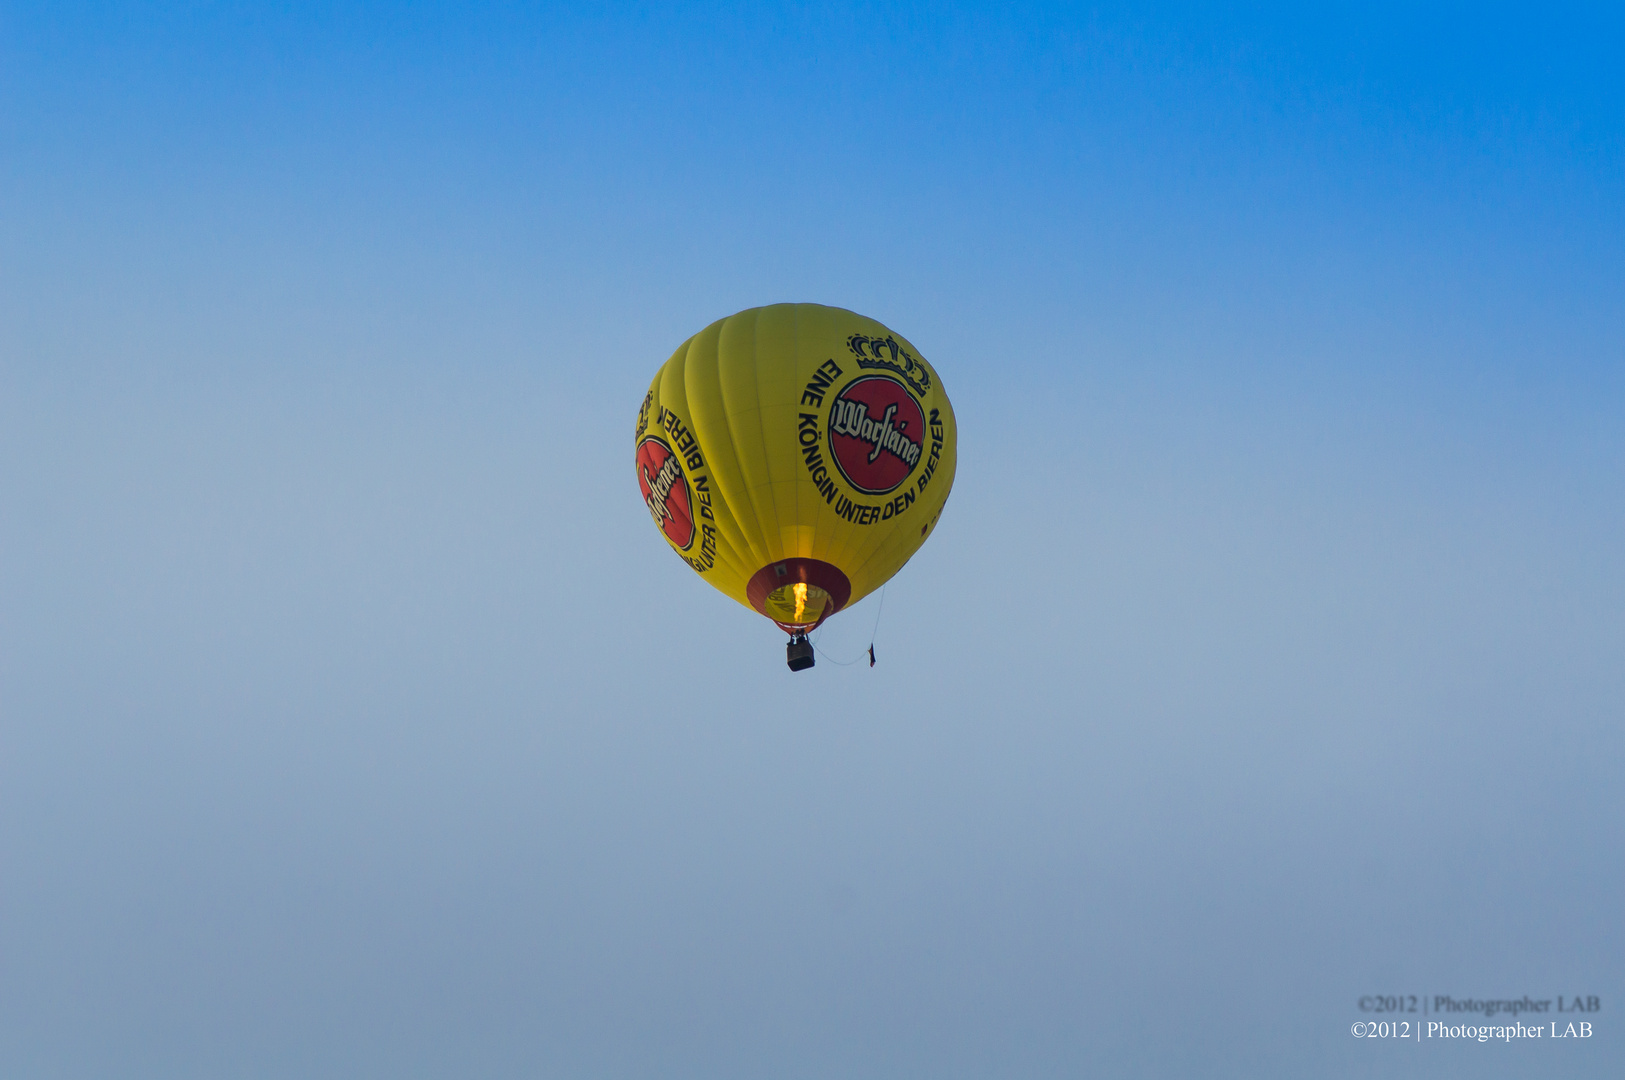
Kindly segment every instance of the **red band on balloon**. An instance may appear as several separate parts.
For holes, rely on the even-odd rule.
[[[842,608],[851,596],[851,584],[846,575],[833,564],[809,558],[789,558],[766,565],[753,575],[747,586],[747,599],[758,612],[766,615],[765,602],[769,594],[782,586],[803,583],[819,587],[829,595],[830,601],[816,623],[806,627],[792,628],[776,622],[781,628],[792,634],[805,632],[815,628],[831,615]]]

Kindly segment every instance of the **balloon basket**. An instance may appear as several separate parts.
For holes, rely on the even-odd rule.
[[[787,646],[787,663],[790,670],[794,672],[813,667],[815,662],[815,656],[813,646],[805,634],[793,635]]]

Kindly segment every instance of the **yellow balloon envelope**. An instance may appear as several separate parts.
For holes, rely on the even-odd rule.
[[[644,503],[665,539],[690,567],[719,590],[777,623],[795,639],[880,587],[918,550],[938,520],[955,475],[957,433],[954,414],[936,372],[910,343],[875,320],[838,308],[809,304],[783,304],[747,310],[712,324],[681,345],[656,375],[638,413],[635,462]]]

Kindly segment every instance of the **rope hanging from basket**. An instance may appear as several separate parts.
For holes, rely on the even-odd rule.
[[[888,583],[882,590],[874,624],[871,633],[871,640],[867,649],[867,657],[871,668],[875,666],[876,660],[874,644],[883,608]],[[862,653],[850,660],[836,660],[819,647],[816,641],[809,638],[814,647],[823,659],[838,666],[848,666],[858,663],[866,657]]]

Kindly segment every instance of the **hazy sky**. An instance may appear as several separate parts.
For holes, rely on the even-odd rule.
[[[1615,1077],[1625,1070],[1625,500],[1625,21],[1592,8],[1272,7],[1146,11],[1064,6],[397,6],[0,4],[0,1073],[9,1078],[788,1077]],[[906,333],[939,371],[961,422],[960,473],[938,530],[887,590],[874,667],[836,665],[868,645],[875,599],[831,621],[812,672],[788,673],[779,630],[715,592],[669,553],[638,499],[630,432],[648,379],[689,334],[738,309],[787,299],[849,306]],[[1354,1039],[1366,995],[1600,1001],[1592,1038],[1496,1043]]]

